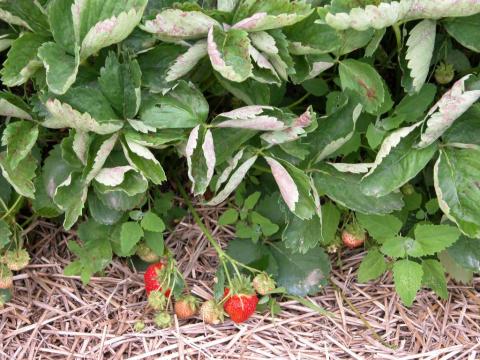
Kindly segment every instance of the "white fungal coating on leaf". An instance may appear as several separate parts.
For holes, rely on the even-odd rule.
[[[446,17],[460,17],[473,15],[480,12],[480,0],[401,0],[388,3],[382,3],[377,6],[372,5],[368,5],[364,8],[354,8],[348,13],[343,12],[334,14],[328,13],[325,18],[325,22],[332,27],[339,30],[345,30],[351,28],[360,31],[364,31],[371,28],[380,29],[390,26],[400,21],[406,21],[418,19],[438,19]]]
[[[364,178],[372,174],[385,157],[400,143],[400,141],[411,133],[423,123],[419,122],[411,126],[407,127],[401,128],[393,132],[385,138],[377,154],[376,158],[369,171],[364,177]]]
[[[104,168],[99,171],[95,178],[96,181],[104,185],[112,187],[122,184],[125,178],[125,174],[129,171],[134,170],[133,167],[126,165],[128,166],[121,166],[110,168]]]
[[[421,136],[421,140],[417,146],[421,148],[430,145],[442,135],[453,123],[457,119],[475,103],[480,97],[480,90],[465,91],[465,81],[471,76],[468,75],[455,82],[451,89],[445,93],[442,97],[430,110],[427,115],[426,128],[425,132]]]
[[[107,134],[112,133],[122,128],[123,124],[117,121],[113,121],[109,122],[103,121],[100,123],[89,114],[87,113],[81,113],[74,109],[68,104],[62,103],[57,99],[49,99],[45,105],[49,113],[42,125],[48,128],[52,128],[56,129],[68,127],[83,131],[89,131],[101,134]]]
[[[413,80],[413,87],[416,92],[420,91],[427,78],[433,53],[435,43],[436,31],[436,22],[431,20],[424,20],[419,23],[411,30],[407,43],[407,52],[405,57],[408,61],[407,66],[410,70],[410,75]]]
[[[295,211],[296,204],[299,200],[299,192],[296,184],[291,176],[285,168],[276,160],[270,157],[265,157],[265,159],[269,165],[271,169],[272,173],[279,188],[281,195],[288,207],[292,212]]]
[[[207,15],[199,11],[183,11],[179,9],[168,9],[159,13],[154,20],[145,21],[145,25],[139,26],[145,31],[154,34],[163,41],[172,41],[190,39],[197,39],[206,36],[210,28],[219,24],[218,22]]]
[[[216,156],[214,148],[214,143],[212,133],[210,129],[208,129],[205,134],[204,141],[202,148],[207,167],[206,179],[206,183],[209,184],[213,176],[216,162]]]
[[[207,49],[207,40],[201,40],[190,47],[186,52],[178,57],[173,64],[168,70],[165,80],[169,82],[179,79],[185,75],[195,67],[200,60],[208,54]]]

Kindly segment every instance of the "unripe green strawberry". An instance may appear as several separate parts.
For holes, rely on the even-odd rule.
[[[145,327],[145,323],[143,321],[139,320],[140,321],[136,321],[134,325],[134,331],[137,332],[141,332],[143,331]]]
[[[415,189],[413,185],[409,183],[407,183],[401,187],[401,191],[404,195],[408,196],[413,194],[415,193]]]
[[[222,305],[217,303],[215,300],[211,299],[212,300],[205,301],[200,308],[199,312],[202,319],[206,324],[218,324],[224,322],[224,313]]]
[[[154,319],[154,324],[155,322],[156,326],[163,329],[171,326],[171,316],[168,312],[164,311],[160,311],[162,312],[157,313]]]
[[[449,83],[453,80],[455,72],[452,64],[444,63],[440,63],[437,67],[434,74],[436,82],[441,85],[445,85]]]
[[[198,299],[191,295],[187,295],[181,297],[176,300],[174,308],[176,314],[179,319],[187,319],[193,316],[197,313],[198,309]]]
[[[136,255],[141,259],[146,262],[151,263],[156,262],[160,260],[160,256],[159,256],[149,247],[143,242],[138,245],[136,252]]]
[[[2,264],[0,264],[0,289],[5,289],[9,288],[13,286],[13,275],[11,271],[6,265]]]
[[[3,257],[3,262],[7,265],[9,269],[13,271],[17,271],[21,270],[26,267],[29,263],[30,259],[28,252],[24,249],[18,249],[16,250],[11,250],[6,252]]]
[[[342,241],[347,248],[353,249],[362,246],[366,239],[366,233],[363,228],[356,224],[348,224],[342,232]]]
[[[165,295],[162,291],[156,290],[149,293],[147,301],[149,306],[155,310],[163,310],[165,307],[167,303],[167,299]]]
[[[265,273],[261,273],[257,275],[256,275],[252,282],[253,286],[253,287],[257,293],[261,295],[265,295],[270,292],[274,290],[276,286],[275,281],[269,276]]]

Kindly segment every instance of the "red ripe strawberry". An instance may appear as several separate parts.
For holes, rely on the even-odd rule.
[[[187,319],[193,316],[197,313],[198,309],[198,299],[191,295],[183,296],[176,300],[174,308],[176,314],[179,319]]]
[[[163,262],[158,262],[148,266],[144,275],[144,279],[145,289],[148,296],[151,291],[155,291],[157,290],[162,291],[162,286],[167,279],[166,264]],[[165,296],[168,297],[170,296],[171,289],[168,288],[165,292]]]
[[[224,310],[234,322],[239,323],[246,321],[255,311],[257,304],[259,300],[252,287],[249,279],[245,277],[239,277],[234,279],[233,287],[231,292],[227,287],[224,292],[224,297],[226,300],[224,304]]]
[[[353,249],[362,246],[366,239],[366,234],[364,230],[357,224],[348,224],[342,232],[342,241],[347,248]]]

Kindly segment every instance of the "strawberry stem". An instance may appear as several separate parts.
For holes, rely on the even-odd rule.
[[[237,275],[240,275],[240,271],[238,270],[238,266],[239,266],[253,273],[259,273],[259,270],[248,266],[234,259],[225,252],[216,241],[211,233],[205,225],[201,219],[198,213],[193,206],[190,200],[186,191],[180,182],[178,177],[174,176],[174,180],[188,208],[192,215],[194,220],[199,227],[202,232],[213,247],[217,253],[219,258],[220,262],[225,266],[225,261],[228,261],[232,266]],[[225,271],[227,275],[227,280],[230,282],[229,274],[227,268],[225,267]]]

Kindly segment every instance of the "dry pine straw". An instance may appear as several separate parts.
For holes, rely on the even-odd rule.
[[[333,282],[344,292],[343,296],[331,285],[311,300],[334,314],[330,317],[323,316],[294,301],[282,302],[282,313],[273,319],[269,314],[257,314],[246,323],[237,326],[228,319],[223,325],[207,326],[197,319],[184,323],[175,319],[173,328],[158,331],[153,325],[142,286],[142,275],[134,271],[126,261],[116,259],[102,276],[93,278],[89,286],[84,287],[77,277],[64,277],[62,270],[70,260],[71,256],[66,247],[66,241],[75,238],[75,234],[62,232],[59,226],[40,221],[29,233],[32,261],[29,267],[15,276],[14,300],[0,311],[0,359],[267,359],[480,359],[480,278],[475,279],[473,286],[464,286],[451,283],[448,301],[441,301],[429,291],[423,290],[412,308],[401,306],[388,274],[375,283],[357,284],[355,272],[362,257],[361,253],[346,253],[340,262],[334,259]],[[175,253],[179,266],[194,294],[204,299],[209,298],[217,261],[215,253],[197,227],[188,219],[184,219],[169,236],[167,243]],[[217,226],[215,220],[222,209],[200,209],[205,222],[223,247],[233,235],[231,230]],[[347,304],[346,299],[356,307],[373,328],[369,330]],[[146,328],[142,333],[134,333],[133,326],[136,321],[145,318]],[[382,338],[384,345],[372,333],[372,329]]]

